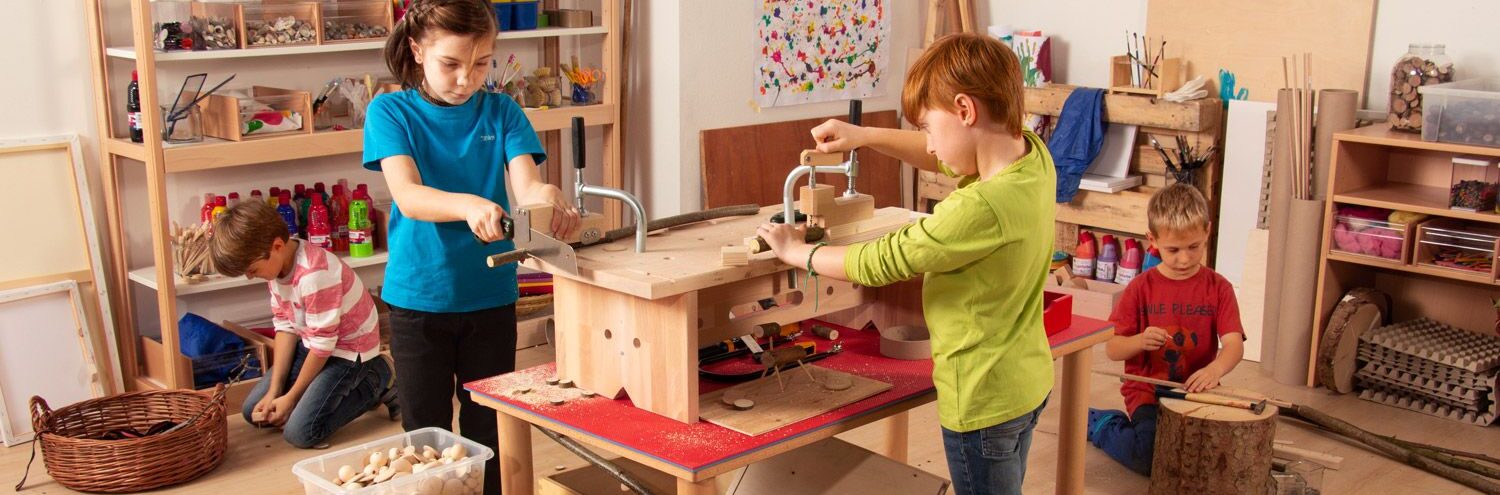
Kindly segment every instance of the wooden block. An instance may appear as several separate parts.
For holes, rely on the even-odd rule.
[[[585,233],[590,233],[592,239],[600,239],[608,229],[608,222],[605,216],[597,212],[591,212],[580,217],[579,228],[572,234],[566,238],[557,239],[565,243],[573,243],[580,242]],[[554,214],[554,206],[545,204],[533,204],[529,205],[515,206],[514,210],[518,216],[522,211],[530,213],[532,229],[547,235],[552,236],[551,224]]]
[[[1145,236],[1148,232],[1146,214],[1147,203],[1155,189],[1142,187],[1113,194],[1079,191],[1071,203],[1059,203],[1055,220],[1070,223]]]
[[[1049,276],[1047,290],[1067,294],[1073,297],[1073,314],[1103,320],[1108,320],[1125,289],[1126,285],[1073,277],[1067,268],[1061,268]]]
[[[807,366],[782,371],[780,379],[785,387],[784,391],[773,375],[703,395],[698,407],[704,420],[748,435],[758,435],[838,408],[888,390],[892,385],[872,379],[815,366]],[[834,376],[849,379],[853,386],[843,390],[830,390],[821,383]],[[754,401],[754,408],[747,411],[737,410],[723,402],[726,397],[734,400],[747,399]]]
[[[809,216],[809,223],[826,228],[831,228],[857,221],[871,218],[874,214],[874,198],[866,194],[860,194],[854,197],[836,196],[834,185],[818,183],[815,187],[802,186],[799,190],[799,208]]]
[[[1294,447],[1287,445],[1277,444],[1273,446],[1274,457],[1292,460],[1303,460],[1313,462],[1332,470],[1339,470],[1343,462],[1344,458],[1340,456]]]
[[[1271,407],[1259,414],[1243,409],[1165,398],[1160,400],[1160,413],[1156,439],[1157,457],[1153,460],[1150,489],[1151,494],[1204,493],[1263,493],[1269,480],[1266,474],[1270,471],[1278,408]]]
[[[799,161],[801,165],[812,166],[834,166],[842,164],[845,161],[843,153],[826,153],[813,150],[805,150],[800,154]]]
[[[721,249],[721,264],[724,266],[744,266],[749,264],[749,248],[745,246],[732,246],[730,247],[725,247]]]

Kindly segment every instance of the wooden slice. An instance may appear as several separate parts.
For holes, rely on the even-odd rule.
[[[1316,375],[1318,383],[1336,393],[1348,393],[1353,391],[1353,377],[1357,369],[1356,357],[1360,335],[1371,329],[1381,326],[1389,313],[1390,296],[1374,289],[1358,288],[1351,291],[1334,307],[1316,356]]]
[[[755,406],[755,402],[751,400],[747,399],[739,399],[734,401],[732,405],[735,409],[740,410],[747,410],[751,409]]]
[[[1269,480],[1278,408],[1269,407],[1259,415],[1245,409],[1163,398],[1160,403],[1149,494],[1189,494],[1200,495],[1265,493]],[[1246,390],[1233,392],[1254,395]]]

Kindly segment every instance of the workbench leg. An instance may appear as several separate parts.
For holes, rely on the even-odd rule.
[[[693,482],[686,479],[677,478],[677,495],[717,495],[716,488],[715,479],[711,478],[696,482]]]
[[[1086,447],[1087,411],[1087,400],[1089,388],[1090,360],[1093,348],[1089,348],[1063,356],[1063,379],[1060,418],[1056,494],[1084,494],[1084,455]]]
[[[500,474],[501,495],[532,495],[534,491],[534,477],[531,438],[529,424],[518,418],[497,412],[497,418],[499,439],[498,446],[498,458]]]
[[[886,430],[886,439],[883,454],[887,457],[902,463],[908,463],[909,439],[909,421],[910,411],[903,411],[889,417],[885,422]]]

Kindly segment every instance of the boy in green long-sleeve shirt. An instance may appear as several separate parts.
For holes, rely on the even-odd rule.
[[[838,152],[866,146],[924,169],[963,178],[958,189],[936,206],[934,214],[877,240],[847,247],[811,245],[802,242],[802,229],[783,224],[766,224],[758,232],[783,262],[795,266],[812,266],[818,274],[869,286],[882,286],[923,275],[923,312],[931,334],[939,414],[950,473],[957,494],[1019,494],[1032,433],[1053,384],[1052,359],[1042,323],[1042,293],[1052,250],[1056,173],[1050,156],[1040,138],[1022,128],[1023,94],[1018,58],[999,41],[978,35],[959,34],[940,39],[911,66],[902,95],[903,113],[921,132],[861,127],[831,120],[812,130],[819,151]]]

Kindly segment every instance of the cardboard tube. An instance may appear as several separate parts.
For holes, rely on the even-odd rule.
[[[1277,329],[1276,359],[1272,376],[1277,382],[1290,385],[1306,385],[1308,365],[1311,354],[1311,337],[1314,319],[1313,311],[1319,263],[1325,203],[1320,200],[1301,200],[1293,199],[1290,204],[1284,255],[1284,260]]]
[[[1262,326],[1261,357],[1261,370],[1270,376],[1276,365],[1276,356],[1280,299],[1285,252],[1285,242],[1289,205],[1292,195],[1292,147],[1295,91],[1290,89],[1282,89],[1278,93],[1272,160],[1272,173],[1269,222],[1270,232],[1267,256],[1267,267]]]
[[[1358,92],[1353,90],[1339,89],[1325,89],[1319,91],[1315,130],[1314,167],[1312,171],[1313,190],[1312,197],[1321,200],[1327,200],[1329,174],[1333,152],[1332,137],[1334,133],[1354,128],[1355,124],[1355,113],[1358,108]]]

